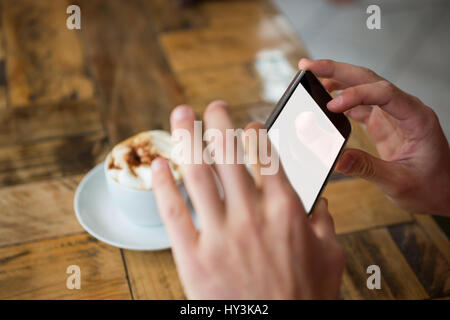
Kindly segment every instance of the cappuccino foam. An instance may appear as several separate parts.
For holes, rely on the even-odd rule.
[[[161,130],[153,130],[140,133],[116,145],[106,159],[107,163],[107,175],[120,184],[131,188],[143,190],[152,190],[152,175],[151,164],[154,159],[161,157],[169,160],[168,162],[175,180],[178,181],[181,179],[181,174],[177,165],[171,158],[171,154],[174,144],[169,133]]]

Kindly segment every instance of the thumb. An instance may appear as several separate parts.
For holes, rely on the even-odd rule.
[[[338,172],[356,177],[359,177],[367,180],[387,187],[391,186],[395,183],[397,174],[400,171],[396,168],[398,165],[392,162],[385,161],[375,157],[363,151],[354,149],[346,149],[343,153],[338,162],[336,169]]]
[[[334,238],[336,234],[335,233],[334,221],[328,210],[328,201],[324,198],[320,198],[317,203],[312,213],[311,221],[310,219],[311,226],[317,236],[322,239],[327,239]]]

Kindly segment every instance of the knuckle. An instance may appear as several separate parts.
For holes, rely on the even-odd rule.
[[[378,74],[376,72],[369,68],[365,67],[363,67],[363,71],[368,74],[368,76],[372,77],[373,78],[377,78],[378,76]]]
[[[440,126],[439,118],[435,111],[431,108],[423,103],[418,97],[411,95],[407,94],[407,98],[408,98],[407,102],[411,105],[417,108],[417,113],[415,117],[416,125],[426,130],[432,129]]]
[[[333,77],[335,73],[335,63],[333,60],[329,59],[324,59],[322,60],[321,61],[322,67],[327,71],[326,73],[329,78]]]
[[[410,99],[410,103],[414,105],[424,105],[422,101],[417,97],[413,95],[407,94],[408,95]],[[427,106],[424,107],[428,108]],[[428,109],[432,110],[431,108]]]
[[[180,204],[175,202],[176,203],[171,203],[165,212],[166,217],[171,220],[178,219],[181,217],[182,217],[183,213],[184,213],[183,208]]]
[[[378,82],[381,87],[385,90],[388,95],[393,96],[395,92],[396,88],[392,83],[386,80],[382,80]]]
[[[347,97],[353,100],[360,100],[362,99],[362,95],[359,89],[360,88],[353,87],[349,87],[351,88],[348,88],[341,94],[344,95],[344,93]]]
[[[433,109],[429,107],[424,105],[425,114],[426,116],[424,117],[428,119],[427,120],[434,124],[439,123],[439,119],[436,113]],[[417,99],[419,103],[423,104],[419,98],[413,97]]]
[[[423,105],[422,111],[418,114],[416,118],[417,126],[420,126],[424,131],[432,130],[435,128],[440,127],[440,123],[439,119],[437,115],[433,109],[425,105],[417,98],[417,99],[422,107]]]
[[[359,99],[360,95],[360,94],[359,90],[355,87],[351,87],[345,90],[346,91],[346,95],[353,98],[358,97]]]
[[[290,223],[298,218],[298,214],[299,216],[301,209],[300,211],[299,201],[293,196],[288,196],[280,198],[277,206],[278,208],[278,212],[277,217],[288,223]]]
[[[360,175],[365,177],[367,178],[371,178],[375,176],[375,169],[373,164],[371,160],[366,156],[362,158],[362,159],[359,170]]]

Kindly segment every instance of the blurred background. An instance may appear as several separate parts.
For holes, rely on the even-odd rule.
[[[368,67],[380,74],[404,90],[418,97],[435,110],[448,139],[450,135],[450,35],[450,0],[382,0],[372,1],[368,0],[340,1],[312,0],[273,0],[288,19],[303,41],[312,58],[328,58]],[[369,30],[366,26],[366,8],[373,3],[381,7],[381,30]]]

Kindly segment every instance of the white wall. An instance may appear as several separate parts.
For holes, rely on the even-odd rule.
[[[352,4],[343,6],[335,6],[327,0],[273,0],[289,19],[306,46],[312,58],[329,58],[369,67],[404,90],[417,96],[436,111],[448,138],[450,138],[450,0],[383,0],[379,1],[357,0]],[[365,23],[367,18],[366,9],[369,4],[378,4],[381,8],[382,30],[368,30]]]

